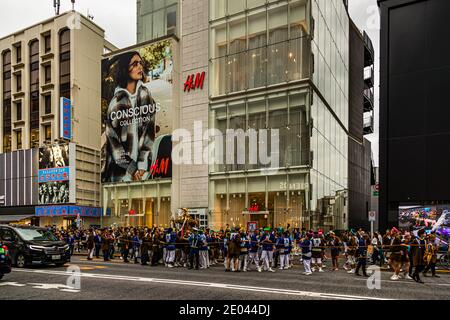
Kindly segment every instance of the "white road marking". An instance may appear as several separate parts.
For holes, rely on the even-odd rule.
[[[84,273],[80,273],[80,276],[85,278],[104,279],[123,281],[129,281],[149,283],[155,283],[202,287],[246,291],[265,293],[308,297],[313,298],[333,299],[342,300],[389,300],[391,299],[369,297],[361,296],[338,294],[312,292],[293,290],[246,286],[235,285],[219,283],[203,282],[187,281],[181,280],[154,278],[149,278],[125,276],[102,274]],[[14,271],[19,272],[41,274],[48,274],[62,276],[70,276],[70,274],[62,271],[41,270],[17,269]]]
[[[71,289],[61,289],[60,291],[64,292],[75,293],[79,293],[80,291],[81,290]]]
[[[79,290],[76,290],[69,286],[62,284],[57,284],[39,283],[27,283],[32,286],[36,289],[40,289],[47,290],[54,289],[67,292],[79,292]]]
[[[16,282],[2,282],[1,281],[0,286],[7,286],[22,287],[26,286],[26,284],[20,284]]]
[[[413,280],[408,280],[402,279],[404,280],[391,281],[393,280],[380,280],[381,282],[394,284],[398,283],[404,285],[404,284],[408,284],[416,286],[420,284],[417,283]],[[450,284],[444,284],[429,282],[425,282],[425,285],[447,286],[450,286]],[[355,278],[354,280],[358,281],[362,281],[366,282],[368,280],[364,278]],[[423,278],[422,280],[424,280]]]

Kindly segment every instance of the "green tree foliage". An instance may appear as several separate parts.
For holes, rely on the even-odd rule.
[[[159,66],[164,60],[171,57],[172,53],[170,50],[166,54],[167,48],[170,48],[171,43],[170,40],[164,40],[150,45],[146,47],[141,49],[140,52],[142,57],[145,62],[145,70],[152,70]]]

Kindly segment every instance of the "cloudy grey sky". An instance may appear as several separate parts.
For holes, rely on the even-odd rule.
[[[94,16],[94,22],[105,30],[107,39],[119,47],[123,47],[135,44],[136,40],[136,0],[76,0],[75,9],[84,15],[87,15],[88,9],[90,14]],[[0,38],[4,36],[46,19],[54,15],[53,0],[0,0]],[[61,0],[61,12],[71,10],[72,5],[70,0]],[[11,14],[11,12],[17,13],[21,14]]]
[[[86,16],[88,11],[94,17],[94,21],[106,31],[106,38],[118,47],[125,47],[135,44],[136,40],[136,0],[76,0],[75,9]],[[31,25],[46,19],[54,15],[53,0],[0,0],[0,38]],[[378,75],[378,66],[379,58],[378,54],[379,42],[379,21],[376,0],[349,0],[351,16],[359,28],[367,31],[373,42],[376,49],[376,75]],[[378,94],[379,80],[377,76],[375,95],[376,102],[375,119],[375,134],[368,137],[373,143],[373,150],[376,164],[378,164]],[[71,9],[71,0],[61,0],[61,13]],[[16,14],[11,14],[11,12],[20,12],[20,15]]]

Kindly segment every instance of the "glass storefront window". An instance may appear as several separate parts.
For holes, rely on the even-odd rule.
[[[149,13],[153,11],[153,1],[140,1],[140,10],[141,14],[144,14]]]
[[[256,100],[248,103],[248,113],[249,111],[248,120],[248,129],[254,130],[258,132],[262,129],[266,129],[267,116],[266,109],[266,100]],[[257,169],[261,168],[259,160],[259,144],[251,145],[249,139],[246,144],[247,156],[247,169]]]
[[[214,20],[215,19],[219,19],[225,16],[226,14],[226,4],[227,0],[211,0],[210,3],[210,18]]]
[[[282,83],[309,77],[310,41],[306,31],[306,13],[305,3],[302,2],[291,4],[291,15],[288,14],[288,2],[281,1],[268,7],[259,7],[260,1],[253,1],[247,5],[251,10],[245,11],[245,15],[233,16],[227,16],[227,21],[219,20],[213,23],[211,29],[211,37],[212,79],[217,79],[211,83],[211,94],[215,96]],[[235,11],[244,12],[245,1],[238,1],[232,5],[231,10]],[[221,4],[214,1],[211,5],[213,11],[220,8],[226,11]],[[226,55],[226,59],[219,59]],[[230,10],[230,3],[227,8]]]
[[[241,12],[245,10],[246,1],[240,0],[228,0],[228,14],[230,15],[235,14]]]
[[[164,7],[165,3],[165,0],[152,0],[153,2],[153,10],[155,11]]]
[[[279,94],[268,96],[263,95],[233,102],[227,104],[211,106],[211,125],[222,133],[225,153],[223,165],[217,164],[209,168],[214,172],[237,171],[259,169],[276,165],[282,168],[295,166],[308,165],[310,156],[310,140],[307,116],[306,97],[306,92],[290,93],[285,92]],[[231,139],[227,148],[226,129],[242,130],[241,136],[245,136],[245,150],[241,150],[242,153],[238,154],[238,146],[243,147],[244,143],[237,143],[237,132],[235,131],[234,149],[231,148]],[[272,143],[272,135],[275,129],[279,132],[279,154],[274,154],[271,149]],[[268,146],[262,145],[263,141],[261,139],[266,133]],[[245,164],[242,163],[242,154],[245,154]],[[317,146],[313,145],[313,150],[317,151]],[[265,153],[268,159],[263,159]],[[268,132],[262,132],[265,128]],[[242,142],[244,137],[240,137]],[[272,162],[278,160],[276,164]],[[235,163],[230,164],[231,160]],[[234,151],[234,155],[230,152]]]
[[[153,13],[153,36],[152,34],[153,39],[161,37],[164,35],[165,35],[164,25],[163,20],[164,22],[164,14],[165,16],[164,10],[160,10]]]
[[[226,70],[226,86],[227,84],[226,92],[229,93],[242,91],[246,89],[247,67],[246,58],[248,53],[244,52],[239,53],[228,56]]]
[[[247,8],[250,9],[264,5],[266,2],[266,0],[247,0]]]
[[[226,74],[225,69],[226,71],[227,62],[226,64],[227,58],[223,57],[221,58],[217,58],[212,60],[211,71],[215,76],[210,79],[210,91],[212,95],[216,96],[225,94],[227,85],[226,78]]]
[[[226,172],[226,152],[224,151],[225,145],[226,134],[227,126],[227,107],[224,105],[220,107],[213,110],[212,111],[214,122],[214,129],[219,130],[210,138],[214,141],[210,141],[214,146],[214,150],[209,150],[212,154],[214,161],[214,172]]]
[[[140,215],[144,214],[143,207],[143,203],[142,199],[132,199],[131,202],[131,210],[133,210],[134,211],[136,216],[130,215],[128,217],[128,221],[127,225],[130,226],[137,226],[141,227],[144,226],[145,218],[144,220],[145,217]]]
[[[276,44],[268,46],[267,51],[267,58],[268,62],[267,67],[267,85],[279,84],[287,81],[287,68],[288,46],[288,42],[281,42]]]
[[[289,224],[293,227],[308,227],[308,217],[306,209],[306,196],[305,185],[307,185],[306,175],[301,174],[286,176],[277,176],[269,177],[266,185],[266,177],[249,177],[245,179],[229,179],[227,189],[223,181],[214,182],[216,193],[213,198],[214,204],[214,214],[216,217],[216,227],[225,227],[227,223],[230,227],[237,226],[245,227],[247,222],[254,221],[258,223],[258,228],[271,227],[281,227],[285,228]]]
[[[152,35],[153,25],[153,14],[146,14],[148,15],[141,16],[140,21],[141,23],[142,33],[148,35]]]
[[[283,5],[285,6],[278,7],[270,10],[269,13],[268,25],[269,33],[269,44],[273,44],[286,41],[288,40],[288,5]]]
[[[293,38],[289,41],[288,54],[287,68],[288,72],[288,80],[291,81],[298,80],[310,77],[310,51],[311,53],[310,43],[306,33],[303,28],[297,37]]]
[[[267,50],[266,46],[267,42],[267,14],[265,10],[264,12],[249,16],[248,21],[248,29],[249,27],[248,36],[249,45],[248,58],[248,65],[249,69],[248,76],[248,83],[247,87],[250,89],[265,86],[266,82],[267,66]]]
[[[249,199],[249,208],[247,208],[247,214],[243,217],[247,218],[245,222],[253,221],[258,223],[258,227],[261,228],[267,227],[273,225],[273,201],[270,201],[270,194],[269,197],[269,204],[266,208],[266,200],[264,191],[258,193],[249,193],[248,197]]]
[[[177,32],[177,22],[178,0],[142,0],[138,9],[138,42],[142,42],[147,41],[167,35],[176,34]]]
[[[160,203],[160,210],[157,217],[156,221],[158,226],[166,228],[170,226],[170,221],[172,217],[171,210],[171,202],[170,197],[162,197]]]
[[[154,211],[155,205],[155,199],[153,198],[149,198],[145,199],[145,215],[144,220],[145,226],[149,227],[153,227],[154,225],[154,215],[155,209]]]
[[[166,22],[167,34],[174,34],[176,33],[177,7],[176,5],[168,8],[167,7],[166,16]]]
[[[216,226],[225,227],[227,223],[229,226],[231,221],[230,219],[227,208],[228,208],[226,200],[227,199],[226,194],[227,193],[216,194],[214,199],[215,203],[215,206],[214,213],[216,217],[220,217],[216,223],[218,225]]]
[[[228,171],[237,171],[245,169],[245,152],[243,155],[242,145],[240,145],[239,140],[237,136],[232,140],[231,141],[232,136],[227,137],[226,141],[227,149],[226,153],[227,165]],[[238,135],[241,129],[244,133],[247,130],[246,125],[246,107],[245,102],[241,101],[236,103],[228,105],[229,120],[229,124],[228,129],[232,129]],[[231,150],[230,145],[235,145],[233,146],[234,154],[227,151]]]

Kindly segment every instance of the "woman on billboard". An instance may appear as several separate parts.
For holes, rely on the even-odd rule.
[[[105,123],[106,151],[107,156],[104,176],[108,182],[126,182],[142,180],[144,176],[148,176],[149,169],[152,159],[152,149],[156,134],[155,119],[159,106],[152,97],[150,91],[144,84],[146,80],[145,66],[141,56],[138,52],[134,51],[121,54],[113,58],[115,83],[117,85],[114,91],[114,95],[108,106]]]

